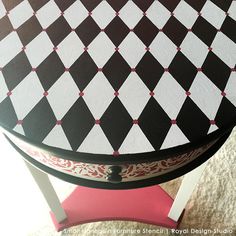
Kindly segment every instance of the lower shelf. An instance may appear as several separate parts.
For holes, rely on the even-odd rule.
[[[127,190],[114,190],[98,189],[79,186],[63,201],[62,205],[68,217],[65,221],[58,223],[55,218],[52,212],[50,214],[56,229],[58,231],[74,226],[85,223],[95,222],[99,221],[120,220],[135,221],[150,224],[152,224],[168,228],[177,228],[178,223],[168,218],[168,214],[172,204],[173,200],[161,187],[156,185],[156,186]]]

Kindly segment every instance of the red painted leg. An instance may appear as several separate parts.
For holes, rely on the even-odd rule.
[[[177,228],[178,223],[167,217],[173,202],[173,200],[160,186],[156,186],[127,190],[111,190],[97,189],[79,186],[78,186],[62,204],[62,206],[66,212],[68,218],[59,224],[52,213],[51,214],[52,220],[58,232],[66,228],[85,223],[109,220],[124,220],[141,222],[171,228]]]

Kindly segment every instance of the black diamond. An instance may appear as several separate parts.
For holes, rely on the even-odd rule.
[[[92,18],[93,17],[89,16],[77,27],[75,31],[81,40],[84,44],[86,46],[88,46],[95,38],[101,31],[101,29],[99,27]]]
[[[159,31],[158,29],[147,17],[143,17],[135,27],[134,30],[135,34],[141,39],[144,44],[148,47],[156,36]]]
[[[211,0],[213,3],[226,12],[227,12],[233,0],[223,0],[225,1],[219,0]]]
[[[215,119],[216,125],[220,128],[227,128],[227,125],[229,125],[236,121],[236,107],[225,97],[223,97],[221,104],[219,108]],[[235,124],[236,123],[232,124],[235,125]]]
[[[151,6],[154,1],[155,0],[150,0],[146,1],[142,0],[133,0],[134,3],[144,12],[146,12],[149,7]]]
[[[236,27],[236,21],[235,21],[230,17],[227,16],[221,28],[221,31],[226,35],[233,41],[236,43],[236,35],[235,31]]]
[[[39,66],[37,69],[37,74],[45,91],[49,91],[47,90],[58,80],[60,76],[64,73],[65,69],[63,64],[58,56],[56,52],[52,52]]]
[[[113,149],[117,151],[123,142],[128,133],[132,126],[132,119],[127,111],[123,105],[117,97],[116,96],[112,102],[101,118],[101,127],[107,137],[113,148]]]
[[[71,30],[71,28],[63,16],[61,16],[51,25],[47,29],[47,33],[51,40],[54,45],[55,46],[56,46],[70,34]]]
[[[0,40],[1,40],[6,37],[6,36],[12,32],[13,28],[10,21],[9,22],[9,18],[6,16],[4,16],[4,17],[0,19]]]
[[[209,52],[207,57],[202,67],[202,70],[207,77],[222,91],[224,90],[231,72],[231,69],[219,58],[212,52]]]
[[[117,1],[111,0],[107,0],[107,1],[116,12],[120,12],[118,11],[130,0],[121,0]]]
[[[102,2],[104,0],[91,0],[93,1],[89,0],[81,0],[81,1],[87,9],[89,12],[90,12]]]
[[[187,91],[188,91],[197,73],[197,68],[181,53],[183,52],[178,52],[172,62],[169,67],[169,71],[172,75],[183,88]]]
[[[23,1],[24,0],[2,0],[3,3],[7,11],[9,11],[15,7]]]
[[[25,132],[26,137],[39,142],[42,142],[44,139],[49,133],[55,125],[56,123],[56,118],[48,102],[46,97],[44,97],[30,112],[24,119],[22,125]]]
[[[76,0],[68,0],[64,1],[60,0],[54,0],[55,2],[62,12],[63,12],[73,4]]]
[[[177,124],[178,126],[185,135],[190,141],[196,141],[201,139],[201,138],[206,136],[210,127],[210,122],[208,118],[206,116],[198,107],[188,96],[177,118]]]
[[[193,33],[199,38],[207,45],[210,47],[217,33],[217,29],[214,27],[202,17],[200,15],[196,21],[192,28]]]
[[[115,90],[116,91],[118,91],[121,86],[124,82],[130,73],[131,71],[131,69],[127,63],[124,59],[120,54],[119,52],[115,52],[103,68],[103,72]]]
[[[88,134],[92,128],[94,124],[94,119],[83,99],[80,97],[74,104],[63,118],[62,121],[62,127],[69,142],[73,150],[76,151],[85,138]]]
[[[159,0],[159,2],[161,2],[169,11],[173,12],[174,10],[180,2],[182,0],[173,0],[169,1],[165,0]]]
[[[9,129],[13,129],[16,125],[18,120],[12,103],[9,97],[6,97],[0,104],[0,122],[2,127],[5,127]]]
[[[169,130],[171,125],[171,121],[167,114],[164,111],[153,97],[151,97],[149,101],[140,116],[138,120],[139,120],[139,125],[142,130],[147,138],[154,148],[155,150],[159,150]]]
[[[21,40],[22,44],[25,46],[35,38],[38,34],[42,32],[42,28],[40,24],[35,16],[32,17],[17,29],[17,31],[18,35]]]
[[[43,6],[51,0],[39,0],[41,1],[37,0],[28,0],[31,6],[35,12],[37,11]]]
[[[11,91],[12,90],[29,74],[32,69],[32,68],[24,52],[20,52],[17,56],[4,67],[2,71],[4,77],[9,90]]]
[[[207,0],[196,0],[198,1],[194,0],[184,0],[197,11],[200,12],[204,5],[205,5],[206,1]]]
[[[117,48],[120,44],[124,39],[130,31],[126,24],[117,16],[118,17],[115,17],[105,29],[105,32]]]
[[[154,58],[150,52],[147,52],[143,57],[137,66],[136,69],[137,74],[139,75],[142,80],[150,90],[151,91],[153,91],[161,77],[164,72],[164,69],[158,61]]]
[[[96,65],[90,56],[87,52],[84,52],[76,61],[71,67],[70,70],[70,72],[75,82],[81,91],[83,91],[85,88],[97,73],[97,67]]]
[[[163,29],[164,33],[178,46],[180,46],[180,45],[184,39],[188,31],[186,27],[178,21],[175,17],[171,16],[167,23],[166,24]],[[171,2],[173,1],[169,1],[167,2]]]

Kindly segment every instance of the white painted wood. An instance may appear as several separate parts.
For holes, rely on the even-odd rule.
[[[175,221],[178,221],[179,218],[182,213],[198,182],[206,166],[208,161],[204,162],[202,165],[190,172],[186,174],[182,182],[174,201],[168,215],[168,217]]]
[[[25,162],[25,163],[41,191],[51,210],[53,212],[56,219],[58,223],[59,223],[66,219],[68,217],[67,216],[63,208],[62,207],[58,197],[54,189],[52,184],[49,179],[48,175],[38,169],[26,161]]]

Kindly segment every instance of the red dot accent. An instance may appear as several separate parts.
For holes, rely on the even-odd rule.
[[[33,12],[33,15],[36,15],[37,13],[38,12]]]
[[[143,12],[143,16],[146,16],[148,14],[145,12]]]
[[[115,96],[119,96],[119,92],[117,91],[115,91],[114,94]]]
[[[236,72],[236,68],[231,68],[232,73],[233,72]]]
[[[119,12],[116,12],[115,15],[118,16],[119,16]]]
[[[203,14],[200,12],[198,12],[198,15],[201,16]]]
[[[169,68],[164,68],[165,73],[166,72],[169,72]]]
[[[71,28],[72,33],[74,31],[76,30],[73,28]]]
[[[102,29],[101,28],[101,32],[104,32],[106,30]]]
[[[22,51],[25,51],[26,49],[26,47],[24,45],[22,48]]]
[[[82,92],[79,92],[79,96],[82,96],[80,97],[84,96],[84,92],[80,91]]]
[[[213,50],[212,47],[209,47],[208,50],[211,51]]]
[[[174,118],[172,121],[171,119],[171,124],[175,125],[177,122]]]
[[[69,72],[71,70],[69,68],[65,68],[65,72]]]
[[[188,96],[190,96],[192,94],[188,91],[187,90],[185,94]]]
[[[138,124],[139,123],[138,119],[134,119],[133,122],[133,124]]]
[[[12,94],[12,92],[10,90],[7,94],[7,96],[11,96]]]
[[[225,15],[228,16],[230,15],[229,12],[225,12]]]
[[[18,30],[14,28],[12,31],[15,32]]]
[[[45,28],[41,30],[45,32],[47,29]]]
[[[223,90],[221,93],[222,96],[226,96],[226,94]]]
[[[198,73],[199,72],[202,72],[202,68],[197,68]]]
[[[92,12],[88,12],[88,15],[91,16],[92,14]]]
[[[113,156],[119,156],[120,155],[119,151],[114,151],[113,154]]]
[[[175,13],[171,12],[171,16],[174,16],[174,14]]]
[[[98,68],[98,70],[97,68],[98,72],[102,72],[103,68]]]
[[[36,72],[36,68],[32,68],[32,72]]]
[[[176,48],[178,49],[176,50],[181,51],[181,48],[179,47]]]
[[[17,123],[17,125],[22,125],[23,124],[23,120],[18,120]]]
[[[213,125],[215,125],[215,120],[210,120],[210,124]]]
[[[115,51],[119,51],[119,47],[117,47],[116,46]]]
[[[159,29],[159,32],[163,32],[163,29]]]
[[[46,90],[43,94],[44,96],[48,96],[48,92]]]
[[[149,94],[150,96],[154,96],[155,94],[152,90]]]
[[[146,51],[150,51],[150,48],[148,47],[145,48]]]
[[[58,50],[58,47],[53,47],[54,52],[55,51]]]
[[[64,14],[64,12],[59,13],[63,16]]]
[[[189,27],[188,32],[192,32],[192,29],[190,28]]]
[[[130,32],[133,32],[134,30],[135,29],[130,29]]]
[[[88,51],[88,47],[84,47],[84,51]]]
[[[99,119],[96,119],[95,122],[95,124],[100,125],[100,123],[101,123]]]
[[[61,125],[62,123],[62,121],[61,120],[57,120],[56,123],[57,125]]]
[[[217,32],[221,32],[221,29],[217,29]]]
[[[131,68],[131,72],[135,72],[137,70],[135,68]]]

